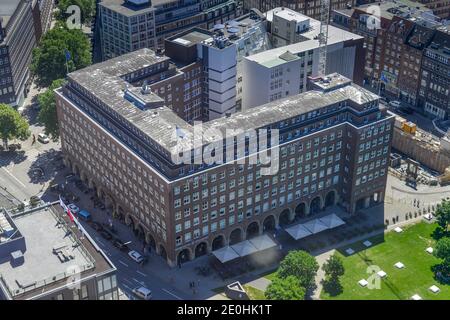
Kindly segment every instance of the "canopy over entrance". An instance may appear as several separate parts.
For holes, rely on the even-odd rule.
[[[258,249],[248,240],[244,240],[246,241],[243,241],[231,246],[232,249],[241,257],[243,257],[249,255],[258,251]]]
[[[331,214],[319,219],[320,221],[321,222],[329,228],[329,229],[337,227],[342,225],[346,223],[335,214]]]
[[[298,224],[296,225],[286,229],[286,232],[288,232],[290,236],[294,238],[296,240],[307,237],[308,236],[312,234],[312,233],[301,224]]]
[[[267,234],[263,234],[263,235],[253,238],[249,240],[254,247],[259,251],[262,251],[276,246],[277,245]]]
[[[226,246],[226,247],[221,248],[212,252],[215,257],[221,262],[223,263],[239,258],[239,256],[230,246]]]
[[[315,234],[328,229],[328,227],[318,219],[314,219],[303,224],[303,226],[307,229],[313,234]]]

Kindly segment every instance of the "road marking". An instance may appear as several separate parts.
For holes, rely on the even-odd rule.
[[[130,287],[125,284],[122,284],[123,286],[129,290],[132,290]]]
[[[118,262],[127,267],[128,267],[128,265],[120,260],[118,260]]]
[[[147,275],[139,271],[136,271],[137,273],[145,277],[147,276]]]
[[[182,298],[181,298],[167,290],[163,288],[162,290],[168,294],[174,297],[179,300],[182,300]]]
[[[122,280],[125,281],[130,284],[132,285],[133,283],[129,280],[125,278]]]
[[[1,168],[7,173],[19,183],[25,188],[26,188],[25,184],[23,183],[17,178],[9,171],[5,168]]]

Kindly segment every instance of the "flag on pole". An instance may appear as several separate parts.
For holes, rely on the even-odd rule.
[[[59,198],[60,206],[62,207],[65,212],[69,211],[68,210],[68,208],[63,201],[60,195],[59,194]]]
[[[74,222],[74,217],[69,208],[67,209],[67,213],[71,222]]]

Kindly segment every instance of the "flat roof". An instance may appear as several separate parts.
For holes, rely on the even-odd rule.
[[[314,38],[318,35],[320,23],[318,25],[314,19],[311,25],[313,29],[301,34],[306,40],[285,46],[271,49],[245,57],[248,60],[263,64],[270,61],[288,51],[294,55],[303,52],[319,48],[319,40]],[[347,41],[364,39],[359,35],[350,32],[330,25],[328,29],[328,46],[330,46]]]
[[[69,74],[68,78],[74,81],[86,89],[93,95],[98,98],[114,111],[122,116],[158,144],[162,149],[170,154],[173,148],[178,144],[176,131],[182,132],[185,138],[183,143],[190,145],[194,135],[193,126],[186,122],[170,109],[165,106],[153,109],[141,110],[124,98],[124,91],[128,85],[126,81],[121,78],[122,74],[134,72],[156,61],[162,61],[169,58],[156,56],[154,52],[148,49],[142,49]],[[227,118],[222,118],[204,123],[203,127],[207,126],[225,129],[242,129],[246,130],[258,128],[332,104],[347,100],[351,100],[360,103],[376,100],[377,96],[353,83],[341,89],[325,93],[315,91],[303,93],[234,114]],[[289,46],[277,49],[285,53],[287,49],[295,54],[290,48],[299,44]],[[260,54],[272,54],[269,50]],[[59,91],[60,96],[64,96],[63,92]],[[71,101],[67,96],[67,100]]]
[[[214,36],[213,35],[205,30],[206,31],[203,31],[199,29],[193,29],[188,32],[172,38],[169,40],[185,46],[190,46],[195,44],[200,43],[205,40],[210,39]]]
[[[284,8],[276,8],[272,10],[272,15],[274,14],[279,17],[290,21],[301,22],[309,20],[311,18],[300,13],[290,9]]]
[[[65,274],[75,267],[82,269],[81,278],[115,269],[85,236],[82,239],[79,231],[63,212],[59,205],[48,205],[35,211],[12,218],[25,240],[27,250],[23,252],[24,264],[13,267],[10,261],[2,261],[0,265],[0,273],[2,277],[2,285],[9,288],[10,293],[17,294],[13,299],[27,299],[55,288],[66,285],[67,278]],[[61,262],[57,255],[53,252],[53,248],[64,247],[73,258],[65,262]],[[56,218],[62,216],[61,221]]]
[[[159,5],[174,2],[177,0],[152,0],[148,2],[150,3],[139,5],[134,5],[129,3],[125,0],[101,0],[100,5],[111,10],[120,14],[128,17],[144,13],[154,11],[154,7]]]
[[[2,21],[2,26],[5,28],[8,23],[11,17],[17,9],[19,5],[22,0],[1,0],[0,5],[0,18]]]

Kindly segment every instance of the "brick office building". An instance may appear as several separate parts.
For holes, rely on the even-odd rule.
[[[292,223],[294,218],[314,214],[327,206],[339,204],[354,214],[360,208],[383,201],[392,133],[393,119],[379,105],[377,96],[352,83],[346,78],[336,74],[316,81],[310,85],[314,90],[204,123],[203,128],[209,130],[241,129],[245,131],[255,129],[279,129],[279,171],[272,175],[261,175],[262,164],[237,164],[228,158],[225,164],[179,164],[173,158],[174,149],[179,141],[190,151],[195,128],[166,106],[162,106],[162,99],[153,92],[131,85],[151,75],[153,67],[164,64],[164,60],[148,50],[142,50],[69,74],[67,85],[57,91],[57,105],[62,147],[67,165],[94,189],[116,216],[122,217],[149,244],[173,266],[177,260],[190,259],[219,248],[259,234],[276,226]],[[211,147],[204,140],[192,154],[196,156]],[[207,142],[221,142],[220,135],[212,135]],[[245,150],[251,154],[248,141]],[[233,142],[238,143],[237,138],[231,135]]]

